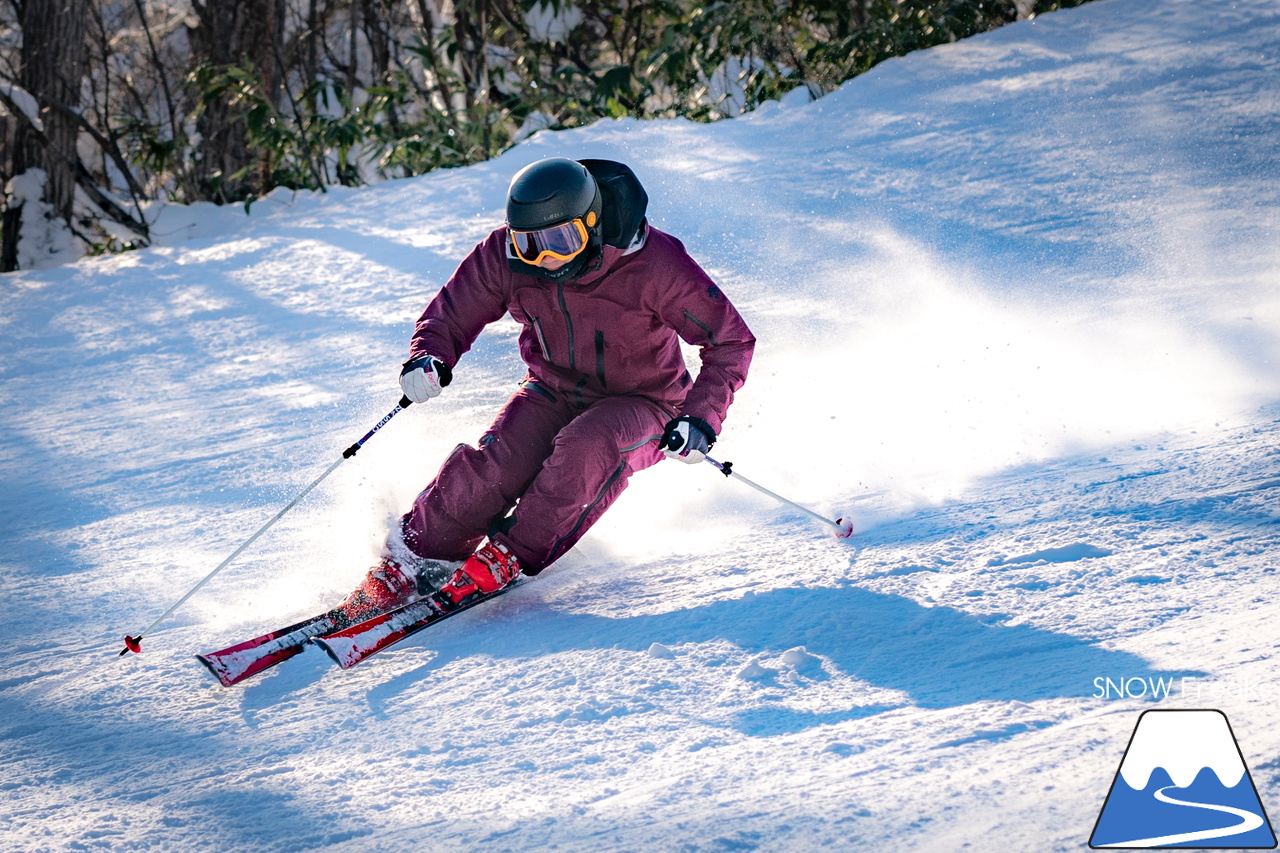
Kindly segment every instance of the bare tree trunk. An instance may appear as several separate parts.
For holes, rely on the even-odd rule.
[[[272,70],[277,49],[275,26],[276,13],[274,0],[266,0],[263,10],[266,16],[262,30],[264,44],[261,63],[257,67],[261,80],[264,95],[274,104],[275,96],[274,76]],[[272,173],[272,152],[268,150],[261,153],[259,191],[266,191],[271,183]]]
[[[477,117],[482,123],[483,160],[492,155],[489,84],[485,37],[488,27],[487,0],[455,0],[455,25],[458,71],[462,80],[465,99],[462,109],[473,122]]]
[[[79,122],[61,111],[48,107],[47,102],[52,101],[74,109],[79,106],[81,84],[87,56],[85,0],[27,0],[22,4],[20,24],[24,38],[20,55],[19,84],[42,103],[41,120],[44,127],[43,139],[28,122],[16,116],[11,155],[13,176],[19,176],[31,169],[43,169],[47,176],[42,199],[52,208],[51,215],[71,225],[78,162],[76,144]],[[0,243],[0,273],[18,268],[18,243],[22,226],[22,207],[6,207],[3,224],[3,239]]]
[[[12,166],[11,138],[16,129],[16,120],[6,115],[0,115],[0,194],[13,175]]]
[[[348,96],[354,98],[354,91],[358,82],[357,73],[359,62],[358,37],[360,30],[360,20],[362,8],[359,0],[350,0],[350,34],[346,86]]]
[[[485,14],[484,0],[455,0],[454,15],[455,41],[457,52],[458,73],[462,80],[464,101],[460,106],[463,111],[469,111],[484,94],[487,87],[487,68],[485,64],[484,43]]]
[[[276,14],[275,0],[193,0],[192,7],[199,25],[187,29],[195,65],[217,69],[251,66],[261,75],[273,66],[272,46],[282,38],[283,15]],[[261,155],[249,150],[242,109],[231,105],[225,96],[208,100],[196,126],[202,138],[201,157],[194,170],[203,194],[217,202],[237,201],[261,192],[263,173]],[[266,89],[264,79],[264,93],[275,102],[274,87]]]
[[[317,11],[317,0],[309,0],[307,27],[307,39],[306,43],[307,57],[306,79],[308,83],[315,83],[319,77],[319,66],[317,45],[320,38],[319,28],[319,21]],[[313,97],[310,104],[311,111],[315,112],[317,108],[317,99]]]
[[[454,100],[436,45],[438,33],[437,15],[426,0],[417,0],[419,15],[422,20],[422,31],[421,42],[429,62],[429,70],[441,102],[443,114],[449,117],[451,124],[456,124],[456,117],[453,112]]]
[[[391,86],[392,78],[390,71],[396,47],[393,40],[392,29],[394,25],[390,8],[381,0],[359,0],[363,5],[363,29],[370,52],[370,86]],[[400,124],[399,112],[393,99],[389,99],[386,109],[385,121],[393,134],[397,132]]]

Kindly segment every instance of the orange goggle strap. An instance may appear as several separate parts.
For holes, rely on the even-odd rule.
[[[510,231],[514,251],[521,261],[536,266],[548,257],[566,261],[572,260],[585,249],[588,241],[587,229],[581,218],[575,218],[569,222],[536,231]]]

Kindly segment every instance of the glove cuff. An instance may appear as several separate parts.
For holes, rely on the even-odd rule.
[[[676,419],[677,422],[683,421],[689,423],[692,427],[696,428],[706,436],[709,447],[714,445],[717,439],[716,433],[709,423],[697,417],[685,415]]]
[[[439,378],[439,383],[442,388],[450,384],[452,377],[452,372],[449,366],[437,357],[427,354],[408,359],[403,365],[401,376],[407,373],[430,364],[432,371],[436,373]]]
[[[710,449],[714,445],[717,438],[715,432],[707,422],[692,416],[680,416],[667,423],[660,445],[660,449],[669,449],[672,445],[672,439],[675,435],[679,424],[686,423],[692,428],[703,434],[707,440],[707,448]]]

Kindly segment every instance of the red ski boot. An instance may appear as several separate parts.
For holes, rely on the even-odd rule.
[[[384,554],[379,564],[369,571],[359,587],[347,596],[333,611],[349,624],[360,622],[409,602],[418,592],[417,580],[414,573],[390,556]]]
[[[478,593],[486,594],[495,592],[512,582],[520,573],[517,558],[500,543],[489,541],[463,563],[450,580],[440,588],[436,599],[446,606],[460,604],[469,597]]]

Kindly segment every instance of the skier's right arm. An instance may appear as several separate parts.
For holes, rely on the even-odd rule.
[[[416,324],[410,345],[410,359],[406,364],[404,374],[410,373],[409,365],[429,357],[440,364],[444,370],[437,369],[436,374],[441,379],[448,377],[462,355],[468,351],[485,326],[501,318],[506,311],[506,285],[511,275],[505,257],[506,228],[498,228],[474,248],[428,305]],[[447,385],[447,381],[440,381],[439,386]]]

